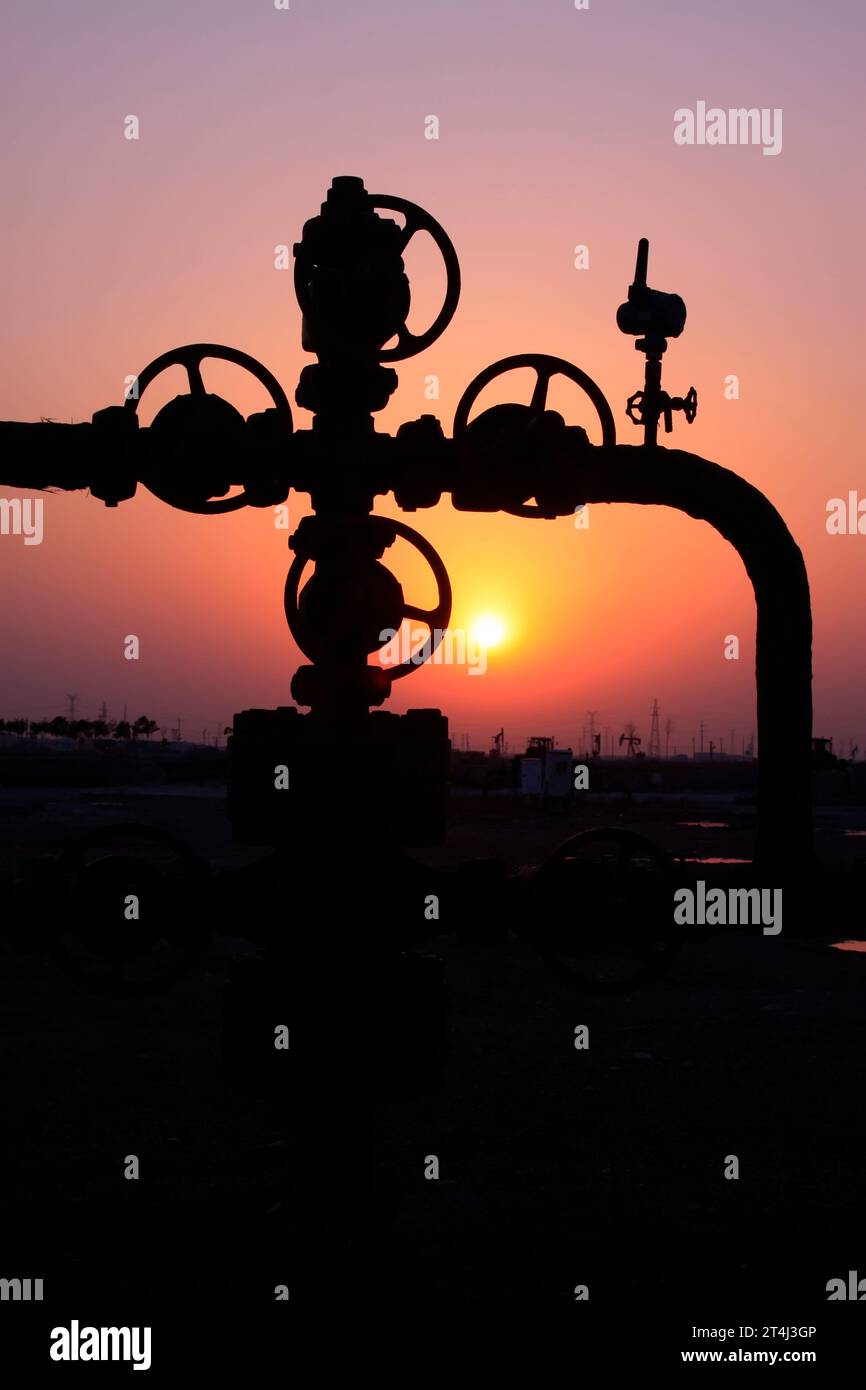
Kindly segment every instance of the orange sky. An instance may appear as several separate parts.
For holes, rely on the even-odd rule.
[[[264,361],[292,397],[304,355],[289,272],[274,270],[274,246],[295,241],[335,173],[360,173],[369,188],[422,202],[446,227],[460,255],[465,291],[451,328],[425,354],[399,366],[401,388],[376,423],[381,430],[434,410],[448,430],[461,391],[480,368],[508,352],[541,351],[568,357],[598,380],[614,409],[620,441],[640,438],[623,414],[625,397],[641,384],[641,358],[614,325],[641,234],[651,238],[650,283],[684,295],[690,319],[665,359],[665,382],[673,393],[696,384],[701,406],[695,425],[676,424],[673,442],[738,471],[771,496],[806,553],[815,610],[816,731],[866,745],[863,576],[866,537],[826,534],[826,501],[865,486],[858,422],[863,224],[859,7],[791,3],[647,6],[631,0],[578,12],[566,1],[418,5],[293,2],[288,12],[201,0],[136,6],[93,1],[23,7],[6,19],[3,176],[7,207],[0,419],[80,419],[121,398],[124,380],[172,345],[203,339],[235,345]],[[654,696],[684,751],[703,716],[711,737],[749,737],[753,724],[754,601],[737,556],[707,527],[661,509],[592,507],[590,527],[456,513],[447,504],[405,517],[439,548],[453,580],[457,627],[491,611],[509,630],[482,679],[442,666],[404,680],[391,706],[438,705],[481,747],[502,723],[514,747],[530,732],[574,742],[590,708],[617,734],[630,718],[646,736]],[[281,611],[287,539],[265,511],[208,519],[172,511],[144,492],[114,512],[84,494],[47,496],[42,546],[0,536],[4,670],[0,716],[56,714],[74,690],[82,713],[141,711],[194,732],[223,725],[237,708],[285,703],[296,658]],[[771,159],[754,147],[677,147],[673,111],[697,103],[784,109],[784,149]],[[265,403],[258,387],[233,369],[214,366],[205,380],[247,411]],[[434,259],[422,252],[409,264],[420,319],[440,288]],[[574,388],[558,407],[593,433],[592,413]],[[429,598],[416,565],[404,563],[414,602]],[[725,634],[741,636],[740,662],[722,659]],[[123,660],[124,634],[140,636],[141,661]],[[140,116],[141,140],[122,138],[126,114]],[[724,377],[740,377],[740,400],[724,400]],[[427,374],[439,375],[440,401],[424,400]],[[573,269],[577,243],[590,247],[590,269]],[[440,118],[440,140],[424,140],[424,117]],[[302,516],[308,499],[292,495],[292,519]]]

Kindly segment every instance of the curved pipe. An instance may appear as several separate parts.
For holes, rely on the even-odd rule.
[[[805,865],[812,857],[811,788],[811,610],[808,580],[802,555],[778,512],[760,491],[733,472],[703,458],[680,451],[642,446],[617,445],[582,449],[574,459],[575,499],[591,503],[623,503],[669,506],[710,524],[737,550],[751,579],[757,604],[756,675],[759,748],[758,829],[754,856],[764,864]],[[92,425],[0,423],[0,449],[11,446],[12,458],[26,451],[26,467],[3,466],[5,486],[73,489],[93,486]],[[311,432],[298,432],[292,442],[302,460],[305,443],[314,450],[316,442]],[[380,449],[393,449],[396,443],[387,436],[376,436]],[[287,478],[293,487],[307,491],[309,479]],[[390,480],[376,491],[387,491],[395,484]],[[445,490],[453,490],[453,477],[443,483]]]
[[[760,491],[735,473],[705,459],[680,451],[619,445],[584,452],[577,465],[579,496],[588,503],[625,503],[669,506],[710,524],[738,551],[753,585],[757,609],[756,668],[758,741],[758,830],[754,858],[762,864],[795,867],[812,859],[811,768],[812,695],[811,690],[812,623],[809,584],[803,557],[779,513]]]

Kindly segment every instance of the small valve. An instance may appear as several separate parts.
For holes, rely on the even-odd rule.
[[[643,390],[639,390],[631,395],[627,400],[626,413],[635,425],[643,425],[643,419],[645,394]]]
[[[689,391],[685,397],[672,397],[665,391],[656,392],[657,408],[665,423],[665,432],[669,434],[672,430],[672,416],[674,411],[682,411],[687,423],[691,424],[694,420],[697,412],[697,394],[694,387],[690,387]],[[646,391],[640,390],[629,396],[626,407],[626,413],[633,423],[640,426],[645,425],[648,417],[646,405]]]
[[[697,394],[694,387],[690,387],[686,397],[670,397],[667,392],[660,392],[661,411],[665,422],[665,432],[669,434],[672,430],[672,412],[681,410],[684,414],[687,423],[692,424],[697,412]]]
[[[659,420],[663,419],[666,434],[671,432],[673,411],[682,411],[688,424],[693,423],[697,410],[697,394],[693,386],[684,397],[671,397],[661,386],[661,363],[670,338],[677,337],[682,333],[686,320],[686,306],[680,295],[653,290],[647,286],[649,243],[645,237],[639,241],[634,277],[628,291],[628,299],[617,311],[617,323],[621,331],[636,338],[635,348],[646,356],[644,387],[631,395],[627,400],[626,413],[633,423],[643,428],[645,444],[651,447],[656,444]]]

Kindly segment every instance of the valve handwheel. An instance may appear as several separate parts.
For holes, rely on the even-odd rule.
[[[202,910],[210,875],[209,866],[181,838],[152,825],[123,824],[91,830],[63,851],[55,867],[54,884],[66,890],[67,900],[54,931],[56,954],[61,967],[89,992],[125,997],[142,996],[160,991],[189,972],[200,958],[212,936],[208,910]],[[140,918],[128,919],[125,910],[131,893],[139,900]]]
[[[626,414],[633,423],[637,425],[642,425],[644,412],[645,392],[642,390],[638,390],[629,397],[626,404]]]
[[[450,581],[444,563],[436,550],[421,534],[400,521],[371,515],[341,519],[329,524],[326,540],[336,546],[344,544],[352,531],[367,530],[382,552],[399,536],[406,540],[424,556],[433,571],[437,586],[437,599],[433,609],[424,609],[401,600],[400,621],[407,618],[424,622],[430,630],[430,635],[413,658],[382,669],[392,681],[410,674],[428,661],[443,639],[451,615],[452,595]],[[302,651],[314,659],[323,640],[327,640],[327,634],[313,635],[308,629],[299,606],[300,583],[304,569],[316,556],[302,544],[297,550],[286,580],[284,603],[286,618],[291,632]]]
[[[626,992],[656,977],[666,968],[682,944],[682,934],[672,923],[672,888],[676,880],[674,860],[660,847],[638,832],[616,827],[585,830],[565,839],[538,870],[534,880],[533,910],[536,949],[561,980],[573,987],[603,994]]]
[[[430,659],[443,638],[451,616],[452,594],[449,578],[442,559],[421,534],[399,522],[395,523],[398,534],[415,546],[429,563],[437,583],[437,601],[433,609],[425,610],[415,605],[405,604],[403,610],[403,618],[421,621],[429,628],[430,635],[411,661],[405,661],[394,667],[386,669],[392,680],[408,675]]]
[[[404,323],[397,332],[397,343],[395,347],[382,349],[378,355],[381,362],[400,361],[420,353],[433,343],[442,333],[451,321],[458,303],[461,286],[460,266],[454,246],[441,224],[423,208],[407,200],[395,196],[370,194],[372,208],[398,212],[406,218],[401,237],[402,252],[417,232],[427,231],[442,255],[447,277],[444,302],[433,322],[423,334],[412,334]]]
[[[457,406],[453,424],[453,438],[458,442],[470,428],[469,415],[481,391],[498,377],[512,370],[529,368],[535,372],[536,378],[530,401],[526,407],[526,424],[531,425],[541,417],[547,408],[547,398],[552,377],[561,375],[579,386],[589,397],[596,411],[601,427],[603,447],[610,447],[616,444],[616,430],[613,414],[605,396],[596,383],[582,370],[565,359],[545,354],[526,353],[511,356],[493,363],[476,376],[466,389]],[[502,509],[511,514],[533,518],[548,515],[540,507],[523,504]]]
[[[124,408],[131,414],[136,415],[140,398],[154,379],[169,367],[180,365],[186,370],[190,388],[189,394],[177,397],[163,408],[154,419],[150,429],[167,433],[172,424],[179,419],[185,435],[194,446],[200,429],[203,449],[207,446],[209,432],[219,435],[225,429],[243,426],[243,416],[219,396],[206,393],[201,372],[201,362],[207,358],[228,361],[243,368],[256,378],[268,391],[286,435],[291,435],[293,424],[290,404],[278,380],[255,358],[239,350],[219,344],[197,343],[172,349],[150,362],[136,379],[137,394],[126,398]],[[177,508],[199,514],[211,515],[232,512],[252,501],[245,490],[233,497],[206,495],[198,500],[160,480],[143,478],[144,485],[158,498]],[[212,493],[226,492],[230,484],[226,479],[217,478]]]

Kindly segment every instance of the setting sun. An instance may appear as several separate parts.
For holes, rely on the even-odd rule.
[[[498,645],[504,639],[506,631],[504,622],[498,617],[494,615],[485,615],[478,618],[472,625],[472,633],[481,646],[488,648]]]

